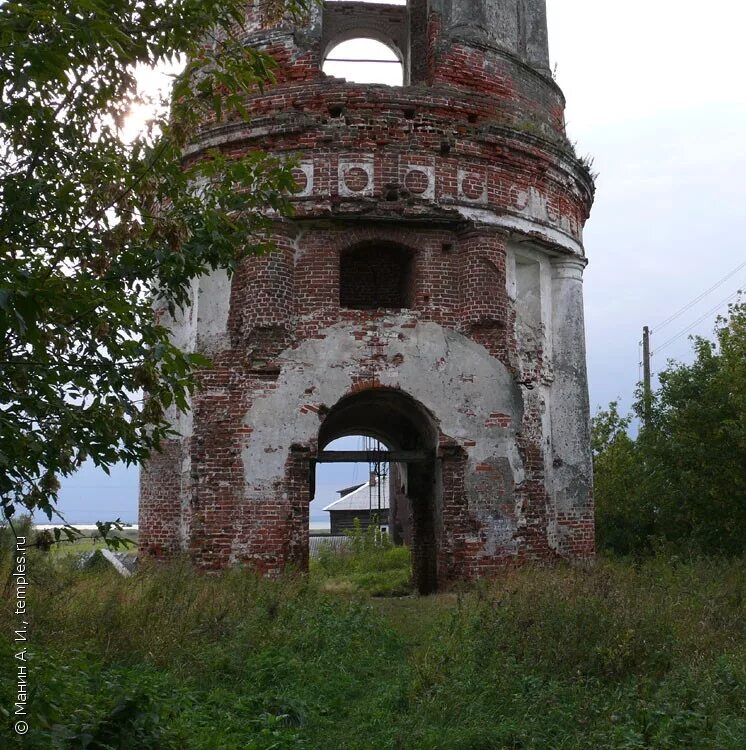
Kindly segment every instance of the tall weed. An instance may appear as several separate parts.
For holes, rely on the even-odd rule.
[[[32,714],[24,748],[157,748],[161,750],[326,750],[337,747],[347,750],[452,750],[637,748],[739,750],[746,746],[746,566],[743,561],[658,559],[638,563],[622,560],[601,561],[593,570],[536,567],[506,573],[492,581],[434,598],[366,599],[363,595],[331,596],[322,591],[330,578],[263,580],[239,569],[209,576],[197,574],[186,564],[146,567],[130,580],[104,569],[82,573],[57,561],[58,580],[43,578],[30,590]],[[327,573],[335,577],[369,554],[376,556],[381,574],[388,565],[363,545],[342,565],[335,559]],[[6,639],[0,650],[0,667],[5,675],[14,671],[12,650]],[[19,746],[8,716],[0,724],[0,744]],[[12,706],[12,681],[0,682],[0,707]],[[11,627],[4,607],[0,627]]]
[[[411,554],[406,546],[394,546],[388,534],[382,532],[373,525],[363,530],[356,518],[354,529],[349,532],[347,543],[339,547],[322,545],[317,559],[311,560],[311,576],[322,583],[323,588],[328,591],[345,592],[361,592],[376,596],[404,595],[412,592],[411,569]]]

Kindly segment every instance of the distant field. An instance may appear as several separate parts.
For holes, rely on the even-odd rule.
[[[76,555],[102,548],[106,546],[102,539],[96,530],[88,529],[81,529],[84,535],[70,542],[62,540],[52,548],[52,553],[58,556]],[[138,530],[136,529],[126,528],[118,532],[112,532],[112,536],[120,537],[133,543],[120,547],[121,551],[137,552]]]
[[[83,532],[83,536],[71,543],[64,541],[56,546],[56,554],[65,555],[82,553],[94,550],[104,546],[96,530],[89,525],[74,525]],[[126,527],[122,532],[112,532],[117,536],[122,537],[134,542],[134,546],[128,546],[126,551],[137,552],[138,528]],[[316,527],[312,527],[309,532],[312,538],[324,538],[330,536],[330,531],[328,527],[321,527],[317,523]]]
[[[127,580],[105,567],[89,572],[74,571],[65,559],[31,554],[28,616],[31,638],[29,733],[20,744],[6,721],[0,722],[0,746],[32,748],[124,748],[170,750],[590,750],[653,748],[663,750],[743,750],[746,746],[746,562],[742,560],[605,560],[590,572],[565,568],[527,568],[496,580],[431,597],[379,595],[406,585],[408,559],[403,551],[362,547],[315,563],[311,575],[264,581],[238,569],[206,577],[181,564],[142,570]],[[8,638],[0,640],[0,668],[5,675],[15,673],[14,647]],[[14,705],[13,680],[0,682],[0,708]],[[12,607],[0,612],[0,628],[13,632]]]

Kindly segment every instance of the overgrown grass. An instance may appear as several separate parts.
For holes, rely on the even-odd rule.
[[[51,575],[47,558],[30,561],[31,729],[21,746],[6,717],[0,735],[2,747],[223,750],[313,750],[438,750],[654,748],[743,750],[746,745],[746,564],[742,561],[656,559],[636,565],[626,561],[602,561],[594,570],[524,569],[468,591],[428,598],[372,599],[360,594],[332,595],[321,590],[344,569],[327,571],[331,577],[261,580],[238,570],[213,576],[197,575],[186,564],[144,570],[127,580],[105,569],[83,574],[58,560]],[[0,667],[4,676],[16,674],[9,636],[1,640]],[[13,707],[13,679],[2,680],[0,706]],[[10,635],[13,621],[5,607],[0,626]]]
[[[393,545],[388,534],[381,534],[375,526],[362,530],[358,520],[344,547],[336,547],[322,544],[318,557],[311,560],[311,577],[320,583],[322,590],[332,593],[365,593],[375,596],[407,595],[412,591],[410,550],[406,547]]]

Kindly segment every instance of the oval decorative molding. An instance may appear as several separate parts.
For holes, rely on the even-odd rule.
[[[306,173],[303,169],[297,167],[292,169],[292,176],[295,183],[295,187],[292,192],[297,195],[300,194],[305,194],[308,188],[308,177]]]
[[[512,204],[517,210],[521,211],[525,210],[528,205],[529,199],[529,192],[515,186],[510,189],[510,200]]]
[[[464,196],[472,200],[476,200],[483,196],[484,189],[483,178],[479,175],[471,173],[466,173],[463,178],[461,186]]]
[[[414,195],[423,195],[428,189],[430,182],[428,174],[422,170],[416,169],[412,169],[406,174],[404,182],[405,187]]]
[[[370,178],[367,171],[361,167],[357,166],[353,166],[344,172],[344,183],[346,188],[352,192],[361,192],[367,188],[369,184]]]

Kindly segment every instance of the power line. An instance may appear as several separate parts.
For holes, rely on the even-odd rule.
[[[400,60],[376,59],[350,58],[335,58],[327,57],[324,62],[344,62],[348,63],[389,64],[401,64]]]
[[[656,332],[663,328],[675,320],[704,298],[723,284],[741,270],[746,267],[746,260],[723,277],[712,286],[675,313],[658,325],[652,327],[652,331]]]
[[[740,290],[737,290],[708,311],[685,329],[669,339],[659,346],[651,353],[651,357],[659,352],[690,331],[723,306],[740,293]]]

